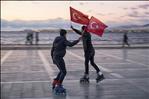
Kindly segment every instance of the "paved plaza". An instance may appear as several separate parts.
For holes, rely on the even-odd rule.
[[[97,84],[95,80],[96,76],[96,72],[92,66],[90,66],[90,84],[79,84],[79,80],[82,76],[84,72],[84,64],[83,49],[78,49],[68,49],[65,58],[66,65],[67,69],[67,73],[66,77],[64,81],[64,86],[67,90],[67,96],[57,96],[52,93],[51,83],[54,77],[57,75],[58,71],[57,67],[53,63],[51,59],[50,53],[50,49],[42,50],[26,50],[28,49],[20,50],[1,50],[1,99],[149,99],[149,49],[140,49],[142,48],[134,49],[96,49],[95,61],[99,66],[105,76],[106,79],[101,82]]]

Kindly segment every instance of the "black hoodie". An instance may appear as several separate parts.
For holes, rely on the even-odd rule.
[[[72,28],[76,33],[80,35],[82,35],[82,38],[83,42],[83,46],[85,54],[88,54],[92,52],[93,50],[94,52],[94,50],[91,40],[91,34],[89,32],[85,31],[83,34],[83,36],[82,34],[82,32],[76,29]]]
[[[52,58],[55,56],[64,57],[66,53],[66,48],[67,46],[71,47],[75,45],[80,41],[78,40],[76,40],[72,42],[68,41],[64,36],[60,36],[56,37],[53,43],[53,48],[52,46],[51,54]]]

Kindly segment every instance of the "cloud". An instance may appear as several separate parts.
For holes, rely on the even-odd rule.
[[[101,16],[107,16],[115,14],[113,13],[105,13],[107,14],[100,13],[95,14]]]
[[[78,3],[80,4],[78,5],[82,5],[80,6],[85,5],[89,4],[90,3],[82,1]]]
[[[135,18],[145,18],[149,17],[148,15],[149,13],[147,12],[146,11],[143,15],[141,12],[136,11],[132,11],[132,12],[127,15],[127,16]]]
[[[134,24],[142,25],[149,24],[149,19],[147,18],[140,18],[136,19],[131,19],[128,21]]]
[[[35,4],[39,4],[41,3],[37,1],[33,1],[30,3]]]
[[[106,15],[114,15],[114,13],[109,13]]]
[[[90,13],[94,10],[88,10],[87,13]]]
[[[128,10],[130,8],[125,7],[121,9],[125,10]],[[121,7],[120,6],[120,8],[121,8]]]
[[[144,19],[140,19],[138,20],[144,23],[148,23],[149,25],[149,19],[145,18]]]
[[[96,15],[105,16],[105,14],[100,13],[96,13],[98,14]]]
[[[140,9],[136,7],[131,7],[130,9],[135,10]]]
[[[105,5],[105,3],[101,2],[100,5],[101,7],[101,5]]]
[[[134,11],[130,13],[127,15],[130,17],[138,17],[138,12],[136,11]]]
[[[133,7],[124,7],[121,9],[126,10],[136,10],[145,9],[145,10],[149,8],[149,4],[140,4],[142,5],[138,5]],[[121,8],[121,7],[120,6],[120,8]]]
[[[79,3],[80,5],[84,5],[84,3],[82,2]]]
[[[39,28],[69,28],[70,26],[70,21],[69,20],[65,20],[61,18],[55,18],[57,19],[43,20],[31,21],[27,21],[19,20],[9,21],[2,19],[1,20],[1,27],[3,31],[4,29],[5,28],[9,28],[7,27],[12,28],[19,28],[17,29],[22,28],[36,28],[34,29]]]
[[[143,5],[139,5],[138,7],[144,9],[148,9],[149,8],[149,4],[141,4]]]
[[[76,23],[72,22],[69,21],[71,20],[67,20],[60,17],[59,17],[55,19],[43,20],[38,20],[30,21],[18,20],[8,21],[4,19],[1,19],[1,29],[2,31],[5,30],[3,31],[8,30],[20,30],[31,29],[35,30],[38,29],[36,30],[43,29],[63,29],[61,28],[66,29],[70,29],[70,24],[77,28],[80,28],[80,25]]]
[[[149,15],[149,12],[144,12],[144,14]]]

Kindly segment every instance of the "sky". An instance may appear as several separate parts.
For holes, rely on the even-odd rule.
[[[93,16],[99,19],[105,23],[109,25],[113,25],[129,24],[147,24],[148,21],[149,23],[149,1],[1,1],[1,20],[14,21],[20,20],[27,21],[37,21],[52,20],[59,19],[70,20],[70,16],[69,7],[71,6],[76,9],[90,16],[90,17]]]

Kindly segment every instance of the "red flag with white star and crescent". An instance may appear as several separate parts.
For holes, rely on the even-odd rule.
[[[102,37],[103,33],[104,33],[104,29],[108,27],[107,25],[106,25],[96,18],[92,16],[90,20],[88,25],[87,26],[87,31],[95,34]]]
[[[86,15],[79,11],[71,7],[70,8],[70,15],[71,21],[81,24],[86,25],[89,23],[88,15]]]

